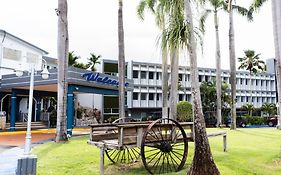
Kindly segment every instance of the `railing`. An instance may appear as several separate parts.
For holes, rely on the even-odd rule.
[[[27,122],[28,120],[28,113],[21,113],[22,122]]]
[[[104,114],[118,114],[119,112],[119,108],[104,108]]]

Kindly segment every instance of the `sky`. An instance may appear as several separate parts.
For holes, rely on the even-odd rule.
[[[118,45],[117,24],[118,0],[68,0],[68,12],[69,30],[70,50],[85,60],[89,57],[90,53],[94,53],[101,56],[105,59],[118,59]],[[57,17],[55,11],[57,7],[57,0],[2,0],[0,10],[0,29],[4,30],[33,44],[49,52],[49,56],[56,57],[57,53]],[[136,10],[139,0],[123,0],[124,6],[125,57],[127,61],[131,60],[157,63],[161,63],[160,49],[156,42],[161,32],[156,27],[153,15],[147,12],[145,16],[145,20],[141,21],[136,14]],[[254,15],[254,21],[250,23],[245,19],[236,14],[234,16],[235,33],[236,53],[236,57],[244,57],[243,50],[252,49],[261,54],[261,59],[274,58],[274,46],[272,24],[271,4],[269,0],[258,13]],[[204,37],[204,48],[203,52],[198,49],[198,66],[215,68],[215,37],[213,21],[213,17],[209,16],[206,25],[206,33]],[[222,11],[219,15],[219,23],[222,63],[222,69],[229,69],[228,34],[229,27],[228,22],[228,15]],[[236,4],[248,7],[251,0],[236,0]],[[181,65],[188,65],[187,54],[182,54],[180,61]]]

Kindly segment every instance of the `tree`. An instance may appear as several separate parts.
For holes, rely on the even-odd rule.
[[[281,25],[280,27],[281,19],[280,13],[281,9],[281,1],[279,0],[272,0],[272,13],[273,27],[274,41],[275,49],[276,69],[277,88],[278,98],[278,102],[279,110],[280,112],[281,104],[281,59],[281,53],[280,44],[279,44],[281,41]],[[258,11],[267,0],[253,0],[253,1],[250,7],[251,9],[251,11]],[[281,117],[279,114],[278,120],[278,124],[277,128],[280,129],[281,129]]]
[[[58,84],[57,91],[58,89],[57,106],[57,119],[56,138],[56,142],[66,141],[67,140],[66,133],[66,111],[67,91],[68,87],[67,82],[67,78],[68,56],[69,42],[68,29],[67,8],[67,0],[58,0],[58,7],[57,11],[58,19],[58,38],[57,42],[58,66]]]
[[[202,82],[200,86],[201,97],[202,103],[203,112],[205,113],[207,111],[212,111],[216,110],[217,106],[216,99],[217,101],[216,94],[216,82]],[[230,97],[228,94],[229,88],[227,83],[225,82],[224,81],[221,85],[222,92],[221,95],[221,102],[222,100],[221,107],[222,109],[226,109],[228,107],[230,99]]]
[[[241,108],[247,111],[248,113],[248,115],[252,116],[252,111],[255,109],[253,104],[249,103],[246,104],[241,107]]]
[[[230,74],[231,94],[231,105],[230,103],[231,109],[231,125],[230,129],[236,130],[236,68],[235,49],[234,32],[233,17],[233,10],[236,10],[242,14],[242,15],[247,16],[248,20],[251,21],[252,19],[252,13],[249,12],[252,12],[244,8],[233,8],[235,7],[232,2],[232,0],[229,0],[228,2],[229,22],[229,50]]]
[[[196,46],[196,42],[194,34],[193,17],[193,13],[192,15],[190,0],[185,0],[184,2],[185,16],[185,20],[188,25],[186,28],[187,36],[185,45],[188,51],[190,60],[191,80],[192,80],[191,89],[193,101],[194,124],[195,144],[195,148],[194,157],[191,165],[187,174],[190,175],[206,175],[204,174],[216,175],[221,174],[215,164],[210,148],[209,142],[207,136],[205,123],[202,108],[200,93],[199,81],[198,72],[197,61]]]
[[[187,122],[191,122],[193,118],[192,108],[192,104],[186,101],[182,101],[177,104],[177,119],[178,121]]]
[[[156,23],[160,30],[161,30],[162,36],[161,45],[162,45],[161,49],[162,57],[162,114],[163,118],[168,117],[168,94],[169,90],[168,79],[169,79],[168,74],[168,62],[167,64],[168,55],[167,48],[165,43],[166,41],[164,38],[166,30],[165,29],[166,23],[165,18],[166,20],[165,14],[166,16],[165,9],[165,2],[163,1],[149,0],[142,0],[139,4],[137,8],[137,13],[140,18],[140,19],[144,20],[144,11],[145,9],[149,9],[155,16]]]
[[[240,63],[240,67],[239,65],[238,69],[244,69],[249,71],[250,73],[250,104],[252,104],[252,76],[258,74],[258,72],[263,72],[266,70],[266,66],[264,62],[265,61],[260,60],[260,54],[255,54],[255,51],[251,50],[246,50],[244,51],[245,55],[244,57],[238,58],[238,59]],[[250,116],[252,116],[252,110],[250,113]]]
[[[101,56],[101,55],[96,56],[94,53],[90,53],[91,57],[90,55],[90,58],[87,59],[89,60],[87,66],[87,67],[91,69],[91,71],[96,71],[95,65],[98,64],[100,64],[99,58],[100,60]]]
[[[118,77],[119,83],[118,87],[119,93],[119,118],[121,118],[125,117],[125,54],[124,37],[123,18],[123,0],[119,0],[118,17],[118,53],[119,51],[118,58]]]
[[[80,56],[76,56],[74,53],[74,51],[70,52],[68,54],[68,66],[71,66],[82,69],[87,69],[88,67],[88,66],[82,63],[80,63],[76,62],[80,59]]]
[[[276,104],[272,103],[264,103],[261,108],[262,111],[267,113],[269,117],[270,116],[271,116],[277,113]]]
[[[219,29],[219,22],[218,12],[222,10],[227,10],[227,2],[226,4],[225,0],[208,0],[212,8],[213,9],[204,9],[203,15],[201,16],[200,21],[200,27],[203,32],[205,32],[205,22],[210,13],[213,13],[214,17],[214,23],[216,39],[216,87],[217,100],[216,101],[218,107],[217,108],[217,127],[222,123],[222,119],[221,114],[222,113],[221,108],[221,82],[221,55],[220,48]],[[247,10],[245,8],[238,6],[232,5],[232,8],[237,9],[238,13],[243,15]]]

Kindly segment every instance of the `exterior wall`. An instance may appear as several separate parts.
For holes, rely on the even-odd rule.
[[[148,63],[142,62],[137,62],[129,61],[127,69],[127,77],[134,80],[134,91],[127,93],[127,100],[128,108],[132,115],[133,116],[137,116],[140,118],[145,115],[147,116],[151,115],[151,111],[158,111],[162,106],[162,75],[161,64]],[[266,102],[271,103],[276,103],[276,93],[275,74],[270,71],[266,73],[256,75],[251,77],[252,79],[252,86],[250,83],[250,76],[248,72],[244,71],[237,71],[237,106],[238,108],[249,102],[250,98],[250,90],[252,90],[253,103],[255,107],[261,107],[262,104]],[[191,102],[191,84],[189,67],[184,67],[182,65],[179,69],[179,79],[183,90],[179,92],[179,101],[187,101]],[[200,82],[205,81],[210,81],[215,80],[216,76],[216,69],[199,68],[199,78]],[[229,78],[230,76],[228,70],[222,70],[222,80],[229,83]],[[106,65],[107,62],[111,63],[115,61],[112,60],[102,60],[102,66]],[[270,69],[273,67],[270,65]]]
[[[1,42],[0,45],[0,67],[1,67],[0,71],[0,75],[10,74],[14,73],[14,70],[20,67],[24,70],[29,70],[31,61],[32,58],[33,58],[33,62],[35,65],[35,69],[37,70],[41,70],[42,61],[42,57],[44,54],[43,52],[30,46],[29,45],[22,42],[18,41],[12,37],[11,37],[7,34],[4,39],[2,44]],[[20,58],[15,60],[5,58],[4,52],[5,48],[20,51]],[[2,32],[0,35],[1,40],[2,40],[4,36]],[[31,58],[30,54],[31,54],[35,57]]]

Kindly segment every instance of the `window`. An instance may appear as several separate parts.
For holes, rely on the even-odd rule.
[[[243,82],[243,79],[240,79],[240,83],[242,86]]]
[[[146,93],[141,93],[141,100],[146,100]]]
[[[21,58],[22,52],[19,50],[12,49],[4,47],[3,50],[3,58],[13,60],[19,61]]]
[[[30,63],[36,63],[34,64],[38,63],[39,56],[36,54],[27,52],[26,59],[27,62]]]
[[[133,78],[138,78],[138,71],[134,70],[133,73]]]
[[[141,71],[141,79],[146,79],[146,72],[145,71]]]
[[[202,75],[199,75],[199,82],[202,82]]]
[[[182,81],[184,79],[182,77],[184,76],[181,74],[179,74],[179,81]]]
[[[261,86],[263,86],[263,81],[261,79]]]
[[[205,82],[208,82],[208,76],[205,76]]]
[[[241,102],[244,102],[244,97],[241,97]]]
[[[157,93],[157,97],[156,97],[159,102],[160,99],[160,95],[161,94]]]
[[[154,72],[149,72],[149,79],[154,79]]]
[[[156,79],[159,80],[160,80],[161,73],[159,72],[157,72],[156,75]]]
[[[248,85],[248,79],[246,79],[245,84]]]
[[[179,101],[183,101],[183,94],[179,94]]]
[[[149,93],[149,100],[154,100],[154,94],[153,93]]]
[[[133,93],[133,100],[138,100],[138,93]]]

